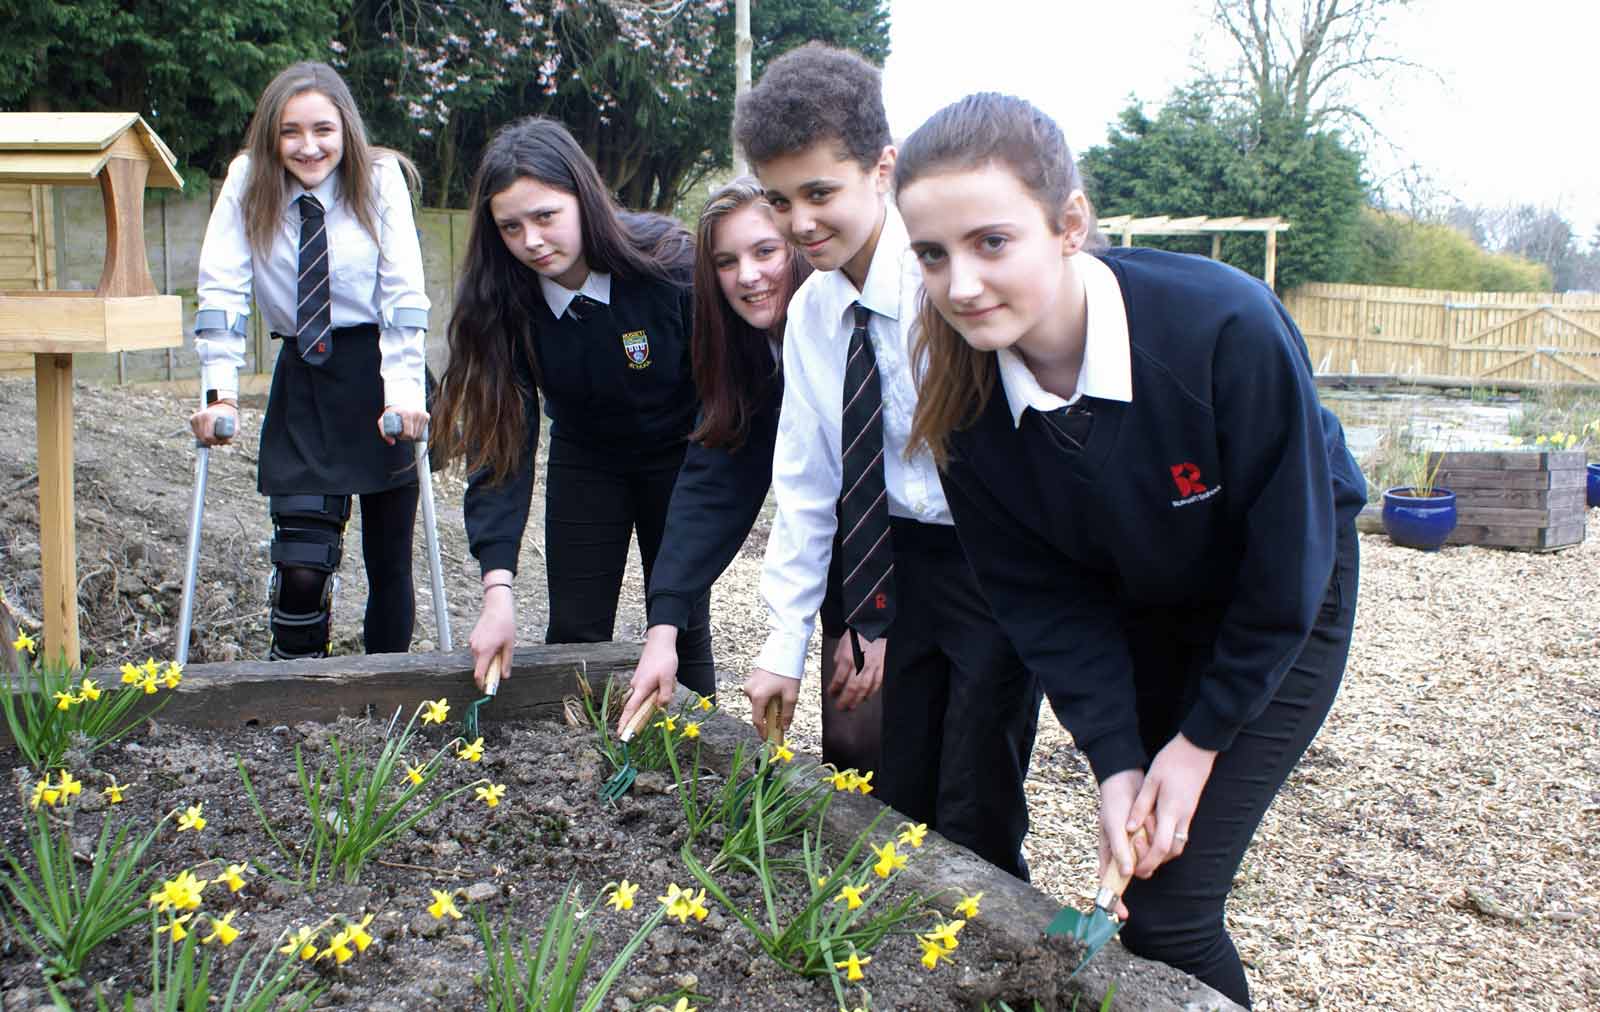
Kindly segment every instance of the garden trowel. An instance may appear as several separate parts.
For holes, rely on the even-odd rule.
[[[1120,930],[1123,924],[1113,912],[1130,879],[1112,862],[1102,878],[1092,910],[1084,912],[1069,907],[1061,910],[1045,929],[1046,936],[1067,936],[1083,944],[1085,948],[1083,958],[1070,976],[1075,976]],[[1142,826],[1130,839],[1130,845],[1149,839]]]

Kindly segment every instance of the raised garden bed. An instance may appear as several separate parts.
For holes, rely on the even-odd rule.
[[[371,947],[341,964],[330,958],[304,963],[296,983],[325,986],[314,1008],[393,1010],[485,1008],[482,980],[489,959],[475,918],[481,915],[499,936],[539,938],[549,912],[573,883],[586,907],[610,884],[626,879],[641,886],[630,912],[600,906],[581,921],[597,938],[580,1000],[673,884],[700,887],[684,863],[685,818],[670,770],[642,772],[632,792],[614,807],[598,800],[598,788],[611,773],[592,727],[563,721],[561,699],[576,692],[575,674],[596,686],[632,667],[638,647],[612,644],[520,650],[500,698],[484,710],[484,758],[476,764],[457,759],[449,746],[417,803],[458,788],[467,789],[376,853],[353,884],[329,868],[312,890],[295,883],[306,874],[291,858],[311,827],[296,771],[297,747],[308,771],[328,762],[338,748],[376,756],[423,699],[449,699],[449,722],[420,732],[406,761],[418,765],[455,737],[472,694],[465,654],[350,658],[280,664],[199,665],[189,670],[153,725],[86,758],[69,756],[67,766],[87,786],[71,813],[75,850],[92,853],[102,821],[111,816],[146,830],[174,808],[203,803],[205,829],[181,833],[165,825],[145,860],[159,880],[193,868],[206,878],[235,863],[252,865],[237,895],[216,884],[204,894],[207,912],[233,909],[241,937],[218,957],[227,974],[248,945],[276,945],[285,932],[341,913],[356,922],[370,914]],[[930,833],[884,890],[880,903],[920,896],[915,917],[871,951],[862,982],[846,988],[850,1008],[955,1010],[1004,1001],[1017,1008],[1097,1008],[1114,984],[1114,1009],[1231,1008],[1217,994],[1172,969],[1134,959],[1113,944],[1069,984],[1078,955],[1070,943],[1041,936],[1058,904]],[[829,975],[802,977],[779,966],[729,905],[712,900],[704,920],[665,920],[641,943],[600,1008],[672,1007],[679,995],[701,1009],[836,1009],[838,996]],[[143,925],[116,935],[90,955],[79,976],[115,999],[149,992],[150,929]],[[872,846],[894,838],[902,821],[869,796],[833,793],[820,823],[835,861],[876,818]],[[748,725],[711,713],[700,722],[701,790],[712,791],[730,775],[737,751],[756,745]],[[5,1009],[50,1007],[39,960],[6,929],[0,972]],[[962,928],[959,946],[931,972],[921,965],[918,934],[949,918],[956,899],[982,890],[981,913]],[[0,840],[11,853],[22,852],[34,774],[8,749],[14,789],[0,799]],[[748,912],[765,909],[758,877],[730,870],[714,876],[730,903]],[[805,878],[791,870],[776,875],[780,921],[804,904]],[[466,916],[459,921],[430,915],[435,889],[448,892]],[[507,790],[494,808],[474,799],[471,785],[484,779]],[[700,863],[709,862],[721,836],[712,830],[690,845]],[[801,759],[781,769],[798,783],[824,778]],[[108,779],[129,788],[114,807],[98,792]],[[69,991],[72,1007],[94,1007],[85,987]],[[772,858],[796,857],[799,841],[789,841]],[[263,829],[263,814],[289,852]],[[680,761],[697,750],[680,740]]]

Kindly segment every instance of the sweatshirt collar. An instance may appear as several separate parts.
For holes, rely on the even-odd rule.
[[[1020,427],[1023,414],[1030,407],[1042,413],[1073,405],[1083,396],[1127,402],[1132,400],[1129,332],[1125,305],[1117,278],[1110,268],[1093,255],[1080,252],[1073,256],[1072,263],[1084,289],[1087,319],[1084,355],[1076,390],[1071,398],[1064,399],[1042,387],[1019,353],[1009,347],[997,351],[999,373],[1015,425]]]

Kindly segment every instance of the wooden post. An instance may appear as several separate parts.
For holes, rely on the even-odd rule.
[[[148,265],[143,234],[143,213],[144,191],[150,168],[148,161],[112,155],[99,176],[106,218],[106,260],[96,294],[101,297],[149,296],[158,294]],[[125,142],[137,144],[134,138],[125,136],[113,145],[113,153]]]
[[[736,101],[749,91],[751,85],[753,44],[750,19],[750,0],[736,0],[735,42],[736,64]],[[733,173],[737,176],[745,174],[749,169],[740,152],[736,139],[731,139]]]
[[[1213,233],[1212,240],[1210,258],[1214,260],[1220,260],[1222,248],[1222,233]]]
[[[1275,289],[1276,255],[1276,229],[1270,229],[1265,232],[1266,252],[1263,279],[1269,288]]]
[[[80,661],[76,591],[77,583],[74,521],[73,438],[72,412],[73,398],[71,354],[35,354],[36,396],[44,634],[44,658],[53,660],[64,654],[70,666],[77,667]]]

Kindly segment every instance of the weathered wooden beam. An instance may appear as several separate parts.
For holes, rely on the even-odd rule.
[[[338,656],[330,658],[275,662],[255,661],[193,665],[184,671],[180,687],[146,697],[153,706],[164,700],[157,719],[186,726],[225,729],[230,727],[291,725],[303,721],[331,721],[342,715],[379,714],[387,717],[401,708],[403,722],[423,699],[447,698],[452,722],[460,720],[468,704],[482,696],[472,681],[473,666],[470,651],[453,652]],[[549,715],[559,709],[562,698],[577,691],[576,677],[585,676],[599,690],[607,676],[630,674],[640,655],[641,643],[535,645],[514,651],[511,674],[503,678],[497,697],[480,713],[485,722]],[[120,671],[106,666],[90,672],[103,688],[120,687]],[[9,733],[0,725],[0,745],[10,745]]]

